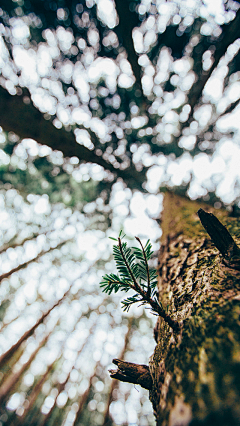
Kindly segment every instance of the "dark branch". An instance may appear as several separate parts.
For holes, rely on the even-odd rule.
[[[211,213],[208,213],[201,209],[198,210],[198,215],[200,219],[203,226],[211,238],[215,246],[219,250],[223,257],[226,264],[230,267],[236,269],[240,269],[240,250],[225,226],[218,220],[216,216]]]
[[[26,138],[31,138],[41,144],[46,145],[55,150],[61,151],[65,157],[70,157],[74,156],[79,158],[80,162],[87,162],[99,164],[106,170],[108,170],[116,176],[114,177],[119,177],[128,182],[129,187],[137,187],[141,186],[145,179],[144,173],[140,173],[133,169],[129,169],[125,170],[115,169],[113,165],[102,158],[102,156],[98,156],[95,152],[76,142],[75,136],[72,131],[68,132],[64,128],[60,129],[56,128],[51,121],[45,119],[42,114],[33,104],[30,98],[30,94],[26,88],[23,94],[14,96],[10,95],[8,91],[0,86],[0,125],[6,131],[11,131],[17,134],[21,139]],[[28,98],[27,104],[23,101]],[[97,141],[91,140],[93,144]],[[97,135],[93,136],[97,140]]]
[[[118,359],[113,359],[113,363],[119,368],[116,370],[109,370],[111,378],[126,382],[137,384],[146,389],[150,390],[152,387],[152,380],[149,368],[147,365],[141,365],[128,362]]]
[[[148,101],[147,100],[143,93],[141,82],[141,68],[138,62],[138,56],[135,50],[132,36],[132,32],[134,28],[140,22],[134,17],[135,13],[130,11],[129,6],[130,2],[127,0],[115,0],[116,9],[119,19],[119,23],[118,27],[122,38],[122,42],[127,54],[128,60],[132,68],[133,73],[136,79],[136,84],[137,88],[141,91],[141,95],[144,102]]]
[[[233,43],[237,39],[237,35],[239,31],[240,19],[240,9],[239,9],[234,20],[229,23],[222,26],[222,34],[214,45],[215,49],[215,53],[213,57],[213,62],[211,67],[206,71],[202,70],[199,78],[193,85],[188,95],[188,102],[192,109],[187,123],[189,123],[192,117],[193,112],[193,108],[198,102],[202,94],[203,89],[219,62],[226,52],[229,45]],[[195,72],[198,71],[194,69]],[[198,75],[199,77],[199,70]]]

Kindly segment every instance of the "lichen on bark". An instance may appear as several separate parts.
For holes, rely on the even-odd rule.
[[[181,332],[175,332],[159,317],[156,330],[157,345],[149,363],[153,384],[150,394],[158,426],[203,425],[240,425],[240,272],[226,266],[220,254],[203,228],[197,214],[199,208],[213,212],[227,228],[238,245],[240,245],[240,227],[237,219],[228,217],[228,211],[211,209],[206,206],[166,192],[162,220],[163,234],[159,257],[159,297],[170,316],[181,324]]]

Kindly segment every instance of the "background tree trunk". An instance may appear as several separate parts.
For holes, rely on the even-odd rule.
[[[159,258],[159,298],[174,320],[178,320],[182,326],[181,333],[176,333],[159,317],[155,331],[157,343],[154,353],[150,359],[150,370],[153,380],[153,386],[150,392],[150,398],[153,404],[158,426],[197,425],[240,425],[240,324],[239,320],[240,308],[240,271],[226,266],[221,255],[202,226],[197,214],[199,208],[213,212],[210,208],[177,196],[171,193],[166,193],[162,218],[163,235]],[[217,210],[213,213],[222,222],[239,245],[240,229],[238,220],[229,216],[227,211]]]

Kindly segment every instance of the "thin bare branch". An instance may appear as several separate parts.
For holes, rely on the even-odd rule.
[[[111,403],[113,400],[113,394],[114,390],[118,388],[119,384],[119,381],[117,380],[112,380],[107,402],[106,408],[104,416],[104,420],[102,424],[104,426],[106,426],[110,420],[110,414],[109,412]],[[132,327],[132,320],[131,317],[128,323],[128,330],[125,336],[125,339],[124,346],[120,355],[120,359],[124,358],[125,352],[127,351],[128,345],[132,330],[131,325]]]
[[[43,314],[42,315],[30,329],[25,332],[15,344],[11,346],[12,347],[0,356],[0,366],[2,366],[5,362],[9,360],[14,353],[26,339],[32,335],[37,327],[40,325],[53,309],[61,303],[69,292],[70,290],[69,288],[65,293],[62,298],[57,301],[48,311]]]
[[[36,349],[29,358],[27,362],[23,364],[21,368],[15,373],[12,373],[8,378],[2,385],[0,388],[0,403],[4,403],[2,402],[5,401],[7,397],[9,397],[12,390],[14,388],[24,372],[29,366],[37,354],[41,347],[43,347],[47,341],[51,333],[50,331],[44,338],[40,343]]]
[[[4,279],[8,278],[10,276],[14,273],[26,267],[31,263],[38,260],[40,258],[44,255],[56,249],[58,249],[62,247],[63,245],[72,240],[73,239],[69,239],[62,242],[55,247],[52,247],[47,250],[45,250],[41,251],[38,255],[28,261],[25,262],[21,264],[7,272],[1,275],[0,276],[0,282]]]
[[[229,45],[233,43],[236,39],[239,33],[240,19],[240,9],[239,9],[234,20],[230,23],[222,26],[222,35],[214,45],[215,48],[215,52],[213,56],[213,62],[211,67],[206,71],[201,70],[201,71],[193,69],[196,72],[198,72],[198,76],[197,80],[193,85],[188,95],[188,103],[191,107],[191,112],[189,117],[186,123],[184,123],[184,127],[189,124],[192,118],[194,105],[198,105],[197,104],[202,94],[203,89],[219,62],[226,52]]]

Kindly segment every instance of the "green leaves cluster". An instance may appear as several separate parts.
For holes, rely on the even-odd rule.
[[[153,252],[150,240],[143,246],[141,241],[137,236],[136,239],[139,242],[140,248],[134,247],[128,247],[126,242],[122,242],[124,236],[121,231],[118,239],[111,238],[119,243],[113,247],[113,253],[116,264],[118,275],[111,273],[104,276],[100,286],[104,292],[110,295],[112,292],[123,291],[127,292],[132,289],[135,292],[132,296],[128,297],[122,301],[122,306],[124,311],[128,311],[131,305],[135,303],[146,304],[150,304],[155,314],[159,314],[159,310],[162,311],[162,307],[158,300],[156,288],[157,284],[157,270],[149,267],[148,262]]]

